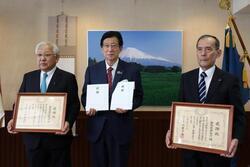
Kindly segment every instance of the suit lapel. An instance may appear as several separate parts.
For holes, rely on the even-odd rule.
[[[33,82],[34,87],[34,91],[36,92],[40,92],[41,91],[40,86],[40,75],[41,71],[39,69],[35,74]]]
[[[212,98],[210,97],[213,97],[214,93],[216,93],[216,91],[218,88],[223,79],[222,78],[222,73],[219,71],[221,70],[216,67],[215,71],[212,78],[208,91],[206,99],[205,103],[206,102],[210,102],[208,101]]]
[[[55,86],[56,85],[59,80],[60,82],[60,69],[58,68],[57,67],[52,77],[48,86],[47,91],[48,92],[52,91]]]
[[[124,71],[123,62],[120,60],[119,60],[117,68],[115,72],[115,74],[112,86],[112,93],[115,88],[118,82],[121,81],[122,77],[124,73]]]
[[[194,77],[190,78],[190,87],[191,85],[190,90],[194,90],[191,92],[195,92],[193,93],[195,101],[199,103],[199,99],[198,86],[199,73],[199,69],[198,69],[194,71],[193,76]]]
[[[107,75],[107,71],[105,61],[102,61],[102,62],[96,71],[98,73],[97,76],[98,74],[98,79],[100,83],[108,83]]]

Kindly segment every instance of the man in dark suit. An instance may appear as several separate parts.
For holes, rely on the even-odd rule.
[[[89,108],[91,109],[85,113],[89,116],[88,120],[87,135],[91,145],[92,167],[127,167],[128,162],[129,148],[132,137],[132,133],[133,129],[132,125],[133,119],[132,114],[132,110],[125,110],[121,108],[117,108],[114,112],[110,110],[106,111],[97,111],[93,108]],[[86,106],[86,97],[87,85],[94,84],[103,84],[108,83],[108,79],[112,82],[112,86],[110,85],[109,103],[113,92],[118,82],[123,80],[134,81],[135,85],[133,100],[133,110],[142,104],[143,94],[143,90],[142,90],[140,73],[138,67],[133,64],[125,62],[119,59],[119,54],[122,50],[123,42],[120,32],[114,31],[110,31],[103,34],[100,44],[105,60],[87,68],[85,75],[85,82],[83,87],[81,100],[84,107]],[[112,66],[112,78],[107,77],[108,69]]]
[[[80,109],[80,103],[78,95],[78,88],[75,76],[68,72],[59,69],[56,65],[59,59],[59,51],[58,47],[54,44],[49,42],[41,42],[37,44],[35,51],[37,57],[37,61],[39,69],[25,74],[19,92],[40,92],[43,86],[42,81],[43,76],[46,72],[47,76],[45,82],[46,82],[47,92],[63,92],[67,93],[67,98],[66,115],[64,127],[62,131],[55,134],[43,133],[23,133],[23,139],[26,149],[28,161],[30,167],[71,167],[71,154],[70,149],[72,141],[72,134],[71,130],[72,126],[76,119]],[[8,131],[11,133],[16,133],[12,131],[13,127],[13,119],[8,124]]]
[[[219,104],[229,104],[234,106],[233,134],[233,138],[231,143],[227,154],[223,154],[219,155],[195,151],[187,150],[182,150],[182,162],[183,166],[188,167],[230,167],[230,160],[236,153],[239,141],[241,140],[244,132],[246,119],[245,116],[243,105],[241,98],[239,82],[236,76],[230,74],[221,70],[215,66],[215,62],[218,57],[220,57],[221,53],[219,40],[215,37],[211,35],[202,35],[198,40],[196,45],[197,51],[197,57],[199,68],[193,70],[183,74],[181,78],[179,98],[180,102],[185,102]],[[201,75],[202,71],[206,73],[205,80],[205,94],[204,99],[200,99],[199,96],[198,84],[202,78]],[[168,148],[175,148],[171,145],[170,136],[170,131],[168,131],[166,137],[166,144]]]

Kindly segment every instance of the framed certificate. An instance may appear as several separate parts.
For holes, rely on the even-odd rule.
[[[207,104],[194,103],[172,102],[171,120],[170,125],[171,136],[170,140],[172,145],[178,148],[181,148],[194,150],[213,153],[220,154],[227,152],[232,139],[232,132],[233,110],[233,106],[229,105]]]
[[[44,94],[38,93],[19,93],[17,96],[13,119],[14,123],[14,127],[13,131],[22,132],[40,132],[53,133],[61,131],[63,127],[65,122],[66,104],[67,97],[67,93],[48,93]]]

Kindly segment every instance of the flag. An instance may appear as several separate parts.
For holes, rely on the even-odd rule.
[[[1,86],[1,82],[0,85],[0,128],[5,126],[4,112],[2,100]]]
[[[227,26],[225,30],[225,34],[224,53],[223,62],[222,66],[222,70],[226,71],[238,77],[240,82],[243,104],[246,104],[249,98],[249,86],[247,76],[247,72],[243,62],[240,60],[241,58],[238,53],[230,25],[227,25]]]

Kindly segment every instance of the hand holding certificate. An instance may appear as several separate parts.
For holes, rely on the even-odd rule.
[[[94,84],[90,85],[87,85],[87,93],[86,108],[85,106],[86,111],[88,111],[92,108],[96,110],[97,111],[105,111],[109,110],[109,89],[108,84]],[[132,109],[133,103],[133,96],[135,84],[134,82],[122,81],[120,83],[119,81],[112,95],[111,101],[110,110],[115,110],[118,108],[125,110],[128,110]]]
[[[60,132],[64,128],[65,118],[67,93],[48,93],[44,94],[36,93],[19,93],[17,97],[14,114],[13,121],[14,119],[14,126],[13,131],[20,132]]]
[[[108,95],[109,91],[109,87],[108,84],[93,84],[91,85],[87,85],[87,94],[85,110],[88,111],[91,109],[89,108],[93,108],[97,111],[101,111],[108,110],[109,105],[108,102],[109,97]]]
[[[231,142],[232,130],[232,126],[233,106],[229,105],[207,104],[203,104],[174,102],[172,105],[171,122],[170,126],[171,128],[171,144],[173,147],[177,147],[207,152],[222,154],[227,152],[229,148]]]
[[[121,108],[125,110],[131,110],[133,105],[133,96],[135,84],[134,82],[119,82],[116,87],[112,95],[111,104],[110,110],[116,110],[117,108]]]

